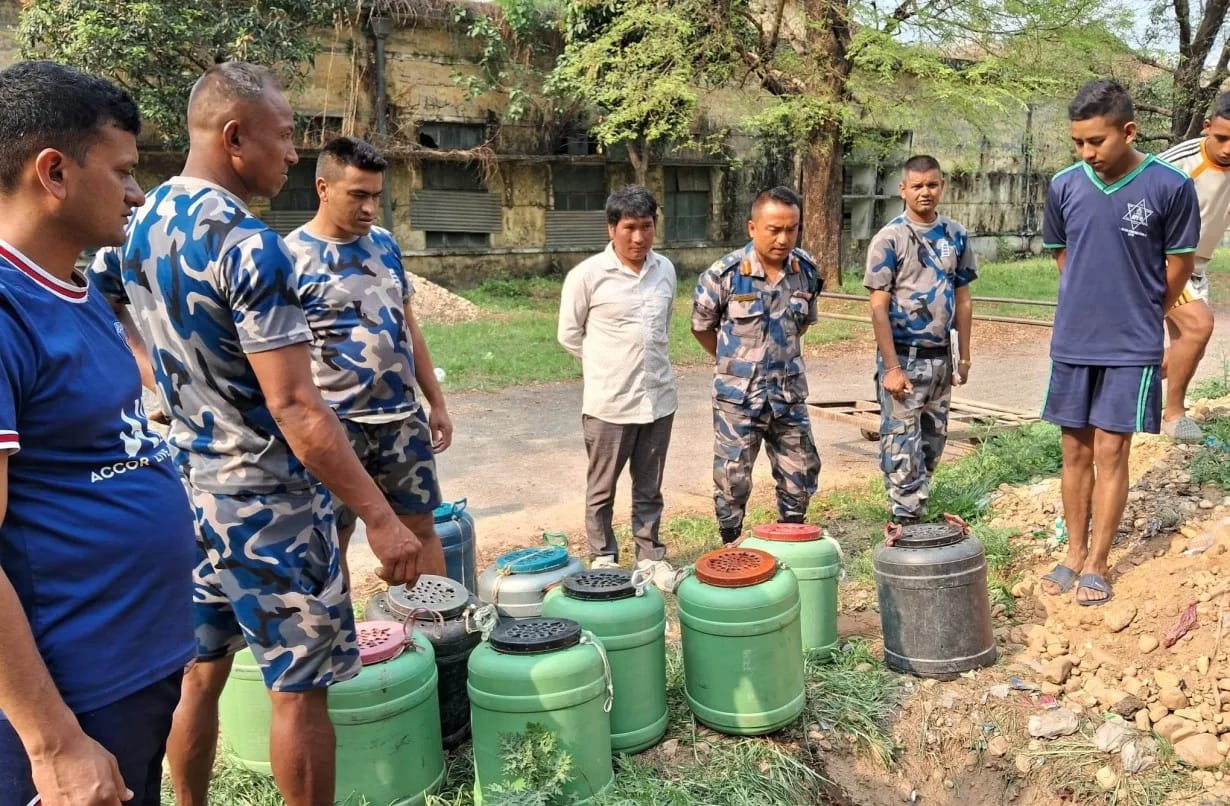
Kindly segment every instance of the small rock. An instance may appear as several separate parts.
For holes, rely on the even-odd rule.
[[[1152,728],[1151,720],[1147,711],[1142,709],[1135,714],[1134,721],[1137,730],[1146,733],[1150,732]]]
[[[1010,744],[1007,738],[1001,735],[997,735],[990,740],[987,745],[987,752],[991,757],[1000,758],[1005,757],[1010,748]]]
[[[1218,752],[1216,737],[1206,733],[1192,735],[1174,744],[1174,751],[1177,758],[1190,766],[1200,769],[1207,769],[1219,767],[1224,759],[1222,754]]]
[[[1182,730],[1187,730],[1194,733],[1195,723],[1178,716],[1168,715],[1155,722],[1153,729],[1156,734],[1169,741],[1176,732]]]
[[[1154,670],[1153,675],[1154,681],[1159,688],[1178,688],[1180,684],[1180,678],[1176,675],[1170,672],[1163,670]]]
[[[1208,673],[1210,666],[1210,659],[1206,656],[1199,656],[1196,661],[1198,674],[1204,677]]]
[[[1108,791],[1115,789],[1118,783],[1118,776],[1110,766],[1103,766],[1096,771],[1095,780],[1101,788]]]
[[[1148,715],[1152,723],[1156,723],[1168,715],[1169,711],[1166,707],[1159,703],[1150,706],[1148,710]]]
[[[1135,730],[1121,722],[1109,720],[1100,725],[1093,735],[1093,743],[1098,750],[1107,753],[1112,753],[1121,749],[1123,745],[1135,738],[1136,734]]]
[[[1157,762],[1157,744],[1152,738],[1138,738],[1125,744],[1120,752],[1121,763],[1125,772],[1132,774],[1137,774],[1146,770]]]
[[[1219,680],[1217,684],[1218,689],[1222,691],[1230,691],[1230,678],[1225,678]]]
[[[1180,689],[1176,687],[1167,687],[1159,690],[1158,695],[1158,702],[1171,710],[1175,710],[1185,708],[1189,705],[1189,700],[1185,693]]]
[[[1187,708],[1179,708],[1174,711],[1174,715],[1184,719],[1198,723],[1205,717],[1199,708]]]
[[[1044,682],[1040,684],[1040,690],[1042,694],[1054,697],[1059,696],[1064,690],[1061,686],[1048,682]]]
[[[1029,736],[1050,739],[1072,734],[1079,728],[1079,718],[1076,713],[1066,708],[1060,708],[1029,716],[1028,723]]]
[[[1147,654],[1156,649],[1159,645],[1158,639],[1152,635],[1145,634],[1141,636],[1138,642],[1138,646],[1141,653]]]
[[[998,684],[991,686],[988,690],[988,695],[997,699],[1006,699],[1009,695],[1011,689],[1010,685],[1005,683],[1006,684]]]
[[[1111,711],[1125,718],[1131,718],[1137,713],[1146,707],[1146,703],[1137,697],[1130,695],[1112,704]]]
[[[1028,581],[1021,581],[1012,586],[1011,591],[1011,595],[1015,598],[1022,598],[1029,595],[1032,591],[1032,583]]]
[[[1056,685],[1062,685],[1067,681],[1070,676],[1074,666],[1072,661],[1069,657],[1065,656],[1054,659],[1044,667],[1043,675],[1044,679]]]
[[[659,751],[664,759],[673,759],[678,752],[679,744],[679,739],[671,739],[662,743],[659,747]]]
[[[1133,605],[1126,603],[1108,605],[1104,614],[1103,623],[1110,632],[1119,632],[1128,626],[1136,616],[1137,608]]]
[[[1015,756],[1014,765],[1017,771],[1022,774],[1028,774],[1032,768],[1032,761],[1030,757],[1022,753]]]

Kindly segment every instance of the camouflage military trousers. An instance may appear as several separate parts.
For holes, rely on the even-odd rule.
[[[217,494],[189,488],[197,526],[197,562],[193,579],[198,660],[215,660],[249,647],[259,665],[266,686],[272,690],[290,692],[324,687],[357,675],[360,665],[350,594],[342,577],[331,495],[324,487],[301,491],[269,494]]]
[[[813,437],[805,403],[789,404],[777,415],[768,403],[756,414],[719,401],[714,404],[715,452],[714,465],[714,496],[716,516],[721,529],[741,529],[752,488],[752,470],[762,442],[765,444],[775,484],[777,503],[782,521],[802,522],[810,500],[816,492],[821,463]]]
[[[919,519],[926,515],[931,476],[939,462],[946,443],[952,383],[952,366],[949,358],[910,358],[901,354],[898,359],[913,388],[912,394],[897,400],[882,387],[883,362],[878,360],[875,381],[881,411],[880,440],[880,461],[894,519]]]

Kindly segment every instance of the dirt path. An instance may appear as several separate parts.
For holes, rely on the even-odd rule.
[[[573,382],[448,395],[456,430],[455,444],[438,460],[445,500],[467,499],[477,525],[480,552],[487,556],[501,549],[532,544],[544,530],[563,531],[578,539],[583,531],[585,456],[580,430],[581,383]],[[1040,407],[1049,371],[1048,348],[1050,333],[1046,328],[976,324],[974,366],[970,382],[957,396],[1033,412]],[[664,485],[666,516],[712,512],[710,370],[694,366],[678,373],[679,401]],[[869,331],[865,337],[808,351],[808,374],[812,399],[853,399],[871,396],[874,350]],[[862,484],[878,473],[876,443],[865,441],[854,428],[813,418],[813,427],[822,458],[821,491]],[[1223,359],[1230,360],[1230,328],[1223,327],[1215,336],[1198,378],[1221,373]],[[754,501],[770,501],[772,482],[767,461],[762,456],[754,471]],[[626,474],[616,504],[616,522],[627,523],[630,504]],[[373,559],[362,555],[360,531],[351,563],[361,567]],[[1218,318],[1230,322],[1230,306],[1222,306]]]

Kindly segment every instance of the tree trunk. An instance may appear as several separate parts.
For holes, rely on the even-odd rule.
[[[832,122],[816,135],[808,146],[803,162],[803,246],[816,259],[826,289],[835,290],[841,285],[843,198],[843,166],[844,156],[838,124]]]
[[[634,183],[641,186],[647,186],[648,162],[649,149],[647,144],[643,145],[633,140],[628,140],[626,146],[630,161],[634,170]]]

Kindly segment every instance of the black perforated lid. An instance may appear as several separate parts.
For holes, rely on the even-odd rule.
[[[408,590],[403,586],[395,586],[389,589],[387,599],[389,610],[403,619],[408,618],[413,611],[423,608],[438,612],[446,620],[459,616],[465,609],[469,602],[470,594],[463,584],[449,578],[435,575],[422,575],[412,589]]]
[[[503,622],[491,633],[490,642],[493,649],[506,654],[530,654],[541,653],[573,646],[580,642],[581,629],[579,624],[571,620],[552,618],[530,618]]]
[[[635,596],[636,590],[632,583],[632,572],[614,569],[603,569],[574,574],[564,579],[562,584],[566,595],[572,598],[584,600],[617,600]]]
[[[895,541],[895,545],[906,548],[935,548],[955,544],[964,539],[965,533],[961,526],[948,523],[908,524],[902,527],[900,537]]]

